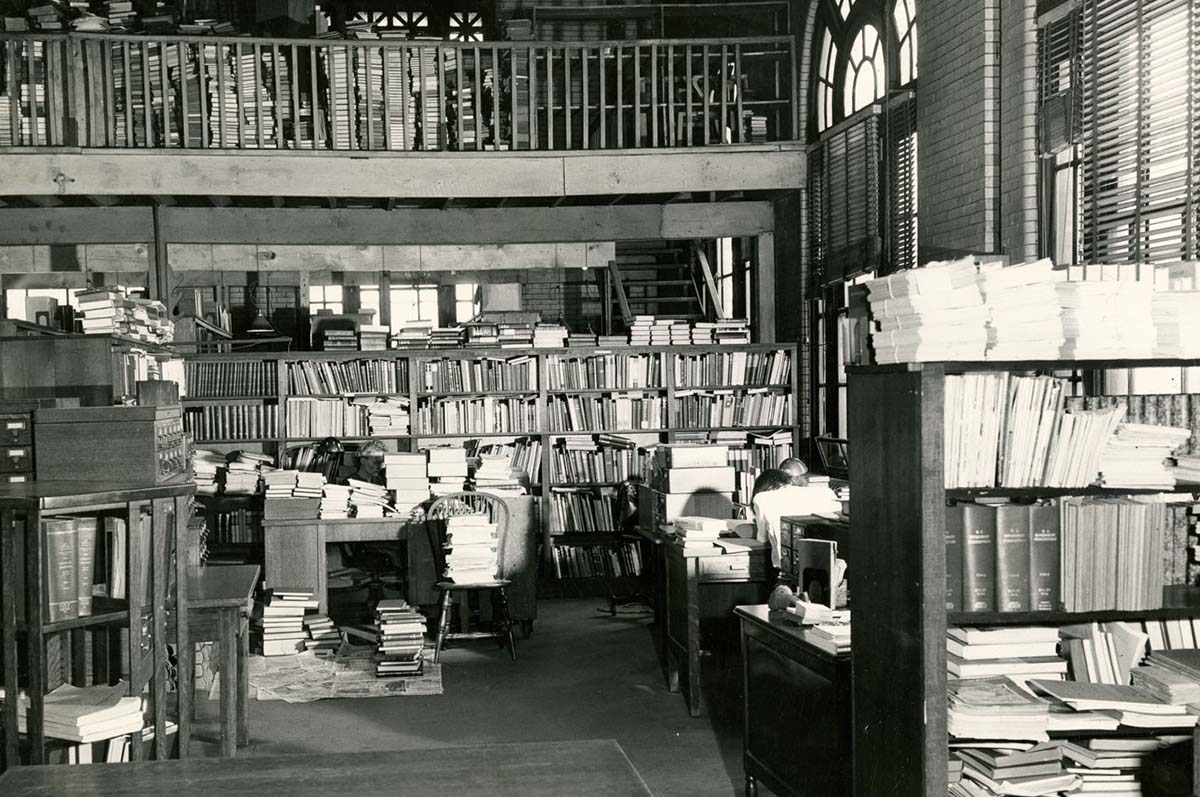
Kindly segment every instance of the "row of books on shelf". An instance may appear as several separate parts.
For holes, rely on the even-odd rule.
[[[682,428],[711,427],[757,427],[786,425],[794,415],[794,396],[782,390],[752,389],[746,392],[719,390],[701,392],[686,390],[676,391],[673,409],[673,425]]]
[[[231,405],[209,405],[184,408],[183,418],[186,431],[199,440],[252,440],[276,437],[278,432],[278,406],[273,404],[235,404]]]
[[[486,397],[482,398],[434,398],[421,402],[416,413],[416,429],[423,434],[459,434],[528,433],[538,429],[537,401],[532,399]]]
[[[277,373],[275,362],[251,360],[187,360],[185,367],[187,395],[193,398],[229,398],[276,395],[277,390]]]
[[[634,543],[628,542],[619,545],[567,546],[554,546],[553,551],[553,564],[555,577],[559,579],[606,577],[639,576],[642,572],[642,563],[638,546]]]
[[[615,435],[598,435],[595,440],[589,437],[574,437],[558,438],[551,450],[551,479],[554,484],[591,483],[619,483],[641,478],[648,463],[648,457],[644,450],[640,451],[634,441]]]
[[[611,488],[555,488],[550,492],[551,534],[566,534],[582,532],[611,532],[618,529],[623,515],[621,494],[616,490]]]
[[[665,397],[637,392],[599,396],[551,396],[547,404],[548,424],[552,431],[565,432],[595,429],[630,430],[644,429],[651,430],[663,428],[667,425],[667,401]]]
[[[369,406],[375,402],[371,397],[357,398],[347,402],[340,399],[323,399],[304,397],[289,397],[286,401],[286,430],[288,438],[361,437],[370,435],[370,415]]]
[[[598,353],[575,356],[563,355],[549,355],[546,359],[547,383],[550,390],[600,389],[608,388],[622,389],[659,388],[665,384],[666,368],[666,353],[639,354]]]
[[[503,442],[477,441],[473,446],[473,453],[478,456],[503,454],[509,458],[512,471],[525,474],[528,485],[540,484],[542,444],[540,437],[525,437],[510,443]]]
[[[286,363],[289,394],[297,396],[330,395],[357,393],[379,393],[390,394],[407,393],[409,389],[408,370],[408,361],[403,359],[369,359],[344,361],[309,360]]]
[[[1040,501],[1029,505],[1003,502],[991,505],[963,502],[946,509],[946,606],[949,611],[982,612],[1090,611],[1105,610],[1131,611],[1161,608],[1166,583],[1183,583],[1180,573],[1189,557],[1186,509],[1137,496],[1126,498],[1068,498],[1057,501]],[[1175,560],[1169,571],[1162,566],[1163,559]]]
[[[527,355],[507,359],[489,358],[469,360],[429,360],[421,362],[421,373],[420,390],[427,392],[448,393],[537,391],[537,361]]]
[[[1096,409],[1080,409],[1080,402],[1067,402],[1070,383],[1065,379],[1041,376],[1015,376],[1006,372],[953,375],[945,378],[945,484],[947,488],[1028,487],[1081,487],[1096,484],[1106,487],[1156,488],[1171,489],[1177,480],[1168,460],[1172,453],[1190,444],[1190,428],[1125,422],[1126,405],[1117,403]]]
[[[775,351],[755,352],[740,351],[734,352],[712,352],[700,354],[679,354],[674,357],[676,387],[701,386],[780,385],[789,384],[792,373],[792,358],[790,350],[780,349]]]
[[[262,512],[258,510],[240,508],[211,514],[207,520],[208,534],[207,541],[210,546],[262,543],[263,539],[261,526]]]

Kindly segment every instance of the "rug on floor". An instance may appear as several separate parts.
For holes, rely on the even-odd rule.
[[[439,695],[443,693],[440,663],[433,662],[431,654],[425,657],[423,675],[412,677],[376,677],[372,650],[344,651],[333,657],[320,657],[308,652],[287,656],[253,656],[249,661],[250,698],[258,700],[280,700],[292,703],[304,703],[323,699],[381,697],[412,695]]]

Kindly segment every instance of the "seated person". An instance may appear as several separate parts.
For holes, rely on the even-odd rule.
[[[789,515],[817,515],[834,516],[840,511],[841,505],[833,491],[823,484],[799,486],[793,482],[789,473],[781,469],[767,469],[756,479],[753,489],[751,503],[757,530],[757,539],[770,543],[772,551],[772,564],[778,569],[780,562],[780,518]]]
[[[356,453],[356,467],[351,471],[345,470],[340,473],[336,482],[342,484],[348,484],[348,479],[353,479],[378,485],[386,485],[386,480],[384,470],[384,456],[387,450],[386,446],[378,440],[371,440],[363,445]]]

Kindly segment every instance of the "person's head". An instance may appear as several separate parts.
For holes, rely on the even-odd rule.
[[[808,469],[801,459],[790,457],[779,463],[778,469],[788,474],[793,484],[803,485],[807,483],[807,477]]]
[[[378,474],[383,468],[386,446],[380,441],[373,440],[368,442],[359,449],[358,456],[359,470],[372,476]]]
[[[791,478],[788,473],[780,469],[765,469],[756,479],[753,486],[752,495],[751,500],[761,493],[780,489],[792,484]]]

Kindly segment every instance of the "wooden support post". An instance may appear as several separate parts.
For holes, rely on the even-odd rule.
[[[167,243],[162,234],[160,217],[161,211],[160,206],[156,205],[152,207],[153,231],[153,254],[151,266],[148,276],[148,297],[168,304],[170,296]]]
[[[776,341],[776,294],[774,233],[761,233],[757,238],[757,249],[753,272],[755,304],[752,326],[756,333],[756,343],[771,343]]]

